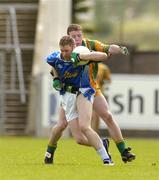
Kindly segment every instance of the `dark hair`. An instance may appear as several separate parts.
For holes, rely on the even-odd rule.
[[[70,32],[73,31],[82,31],[82,27],[78,24],[70,24],[67,29],[67,34],[68,36]]]
[[[68,36],[63,36],[60,40],[59,44],[60,46],[71,45],[69,46],[75,45],[75,40],[71,37],[67,35]]]

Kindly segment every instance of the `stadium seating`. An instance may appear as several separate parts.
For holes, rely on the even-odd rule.
[[[31,73],[33,58],[33,52],[37,14],[38,0],[0,0],[0,56],[1,64],[3,67],[0,72],[1,76],[1,87],[2,85],[0,96],[1,104],[1,108],[0,119],[1,125],[0,134],[9,135],[24,135],[27,121],[27,116],[28,106],[27,108],[28,100],[28,93],[30,82]],[[23,77],[23,97],[20,90],[21,86],[19,86]],[[20,70],[18,69],[22,63],[22,76],[19,74]],[[21,61],[18,65],[18,61]]]

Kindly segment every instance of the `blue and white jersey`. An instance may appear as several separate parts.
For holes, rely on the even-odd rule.
[[[91,87],[90,84],[88,72],[88,68],[85,68],[85,66],[80,66],[74,67],[73,63],[70,61],[66,61],[62,59],[61,58],[61,53],[60,51],[56,51],[47,57],[47,63],[55,68],[58,74],[58,75],[62,82],[63,83],[67,85],[71,85],[77,88],[89,88]]]

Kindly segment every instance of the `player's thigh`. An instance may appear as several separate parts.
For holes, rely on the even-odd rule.
[[[89,126],[91,122],[92,110],[92,104],[88,99],[83,96],[83,94],[79,94],[81,95],[78,95],[77,100],[77,109],[79,117],[79,124],[80,126],[84,126],[88,127]]]
[[[104,96],[102,95],[103,94],[99,95],[94,98],[93,109],[100,117],[106,116],[109,110],[108,108],[108,104]]]
[[[81,136],[81,131],[79,127],[79,122],[77,118],[76,119],[69,121],[68,124],[69,126],[73,137],[77,137]]]

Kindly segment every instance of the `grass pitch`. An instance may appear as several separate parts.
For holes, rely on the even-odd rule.
[[[133,151],[137,156],[136,160],[130,163],[125,164],[121,161],[120,156],[117,149],[115,145],[111,140],[110,144],[110,149],[115,166],[112,167],[104,166],[94,150],[91,148],[78,145],[71,139],[64,139],[59,142],[58,147],[56,152],[55,161],[54,165],[47,165],[43,164],[44,156],[48,140],[46,139],[19,137],[0,137],[0,179],[3,180],[70,180],[135,180],[159,180],[159,140],[145,139],[126,139],[127,144],[132,147],[133,147]]]

